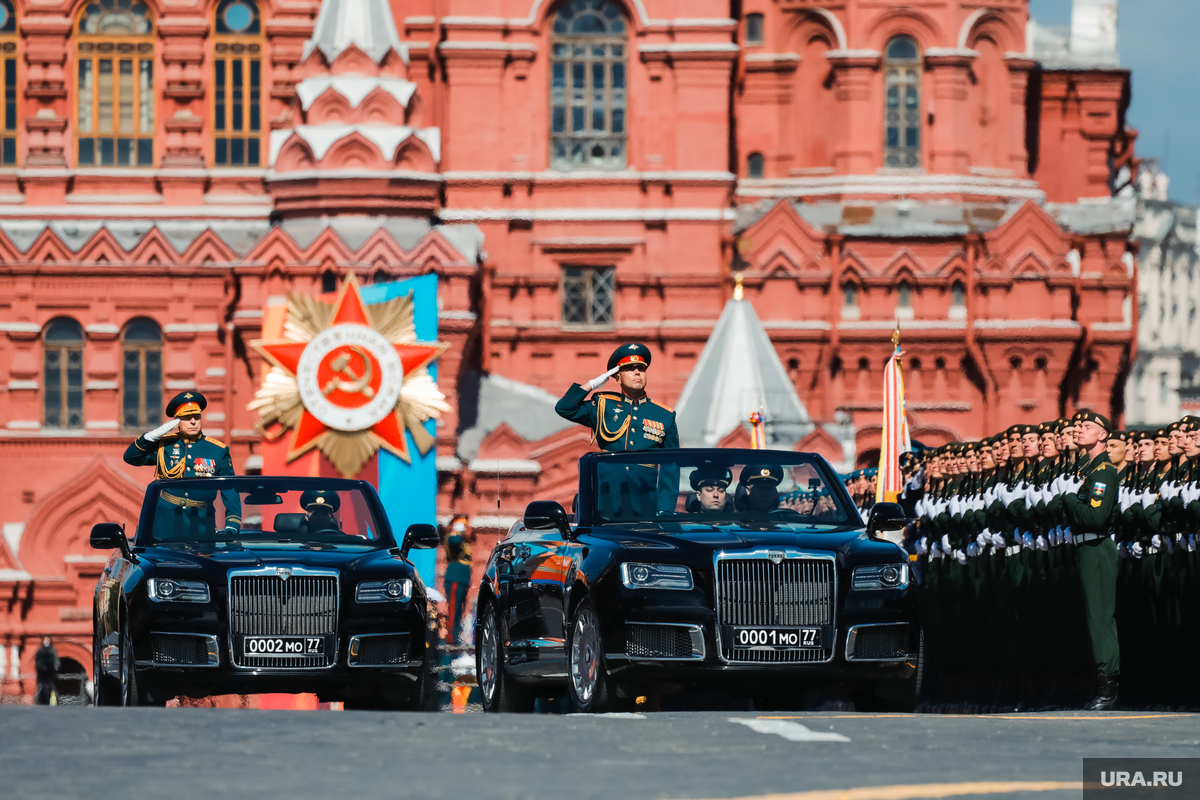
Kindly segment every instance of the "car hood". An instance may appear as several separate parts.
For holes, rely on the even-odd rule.
[[[760,547],[793,547],[802,549],[844,553],[852,547],[858,557],[876,554],[882,558],[893,559],[901,554],[900,548],[889,542],[870,539],[863,529],[818,530],[777,527],[765,530],[735,526],[689,526],[679,530],[594,528],[584,535],[599,538],[630,550],[673,551],[685,558],[701,556],[705,552],[748,550]]]
[[[217,548],[209,544],[199,545],[169,545],[146,548],[139,556],[163,571],[195,569],[205,571],[225,571],[229,569],[250,569],[284,565],[317,568],[355,569],[388,563],[398,565],[406,563],[395,550],[360,547],[338,547],[322,546],[320,550],[298,545],[289,546],[269,545],[261,546],[245,545]]]

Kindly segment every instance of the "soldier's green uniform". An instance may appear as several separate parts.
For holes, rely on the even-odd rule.
[[[153,440],[148,438],[151,434],[144,434],[130,444],[124,455],[124,462],[136,466],[155,466],[155,479],[173,479],[230,476],[234,475],[229,447],[218,440],[201,434],[193,441],[174,431]],[[152,534],[159,541],[181,540],[214,535],[220,521],[222,528],[237,530],[241,528],[241,507],[239,495],[235,490],[224,490],[220,492],[224,510],[222,517],[214,505],[218,491],[191,489],[175,492],[165,489],[159,493]],[[179,418],[200,414],[208,403],[201,393],[192,391],[179,394],[168,403],[166,410],[167,416]]]
[[[625,452],[680,447],[674,409],[645,397],[632,398],[623,393],[600,391],[588,396],[589,388],[573,383],[556,405],[556,413],[563,418],[590,428],[601,450],[608,452]],[[679,479],[678,468],[664,465],[662,469],[636,465],[604,465],[598,473],[599,487],[598,507],[603,517],[609,518],[653,516],[658,513],[669,513],[676,510]],[[631,343],[617,348],[609,358],[609,371],[632,364],[647,370],[651,361],[650,351],[643,344]]]
[[[1120,670],[1120,657],[1115,617],[1118,558],[1116,545],[1110,537],[1118,502],[1119,478],[1117,470],[1105,452],[1089,460],[1079,473],[1083,483],[1077,494],[1065,496],[1064,503],[1078,548],[1079,566],[1087,614],[1087,625],[1091,640],[1094,660],[1103,680],[1115,682]],[[1089,411],[1085,419],[1109,429],[1108,419]]]

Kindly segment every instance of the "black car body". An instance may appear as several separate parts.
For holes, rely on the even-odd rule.
[[[407,555],[408,547],[435,547],[438,535],[432,525],[411,525],[402,545],[397,545],[375,489],[364,481],[271,477],[237,477],[157,481],[148,486],[135,537],[130,545],[119,525],[103,522],[92,530],[92,546],[114,550],[96,586],[94,605],[95,698],[98,705],[160,704],[175,696],[204,696],[230,693],[315,692],[324,700],[344,700],[349,706],[423,708],[433,696],[429,640],[436,643],[425,587]],[[336,506],[336,513],[304,512],[305,502],[315,510],[323,503]],[[240,516],[240,524],[221,526]]]
[[[920,673],[921,640],[915,587],[911,582],[907,554],[875,533],[904,526],[903,511],[893,503],[877,504],[866,526],[834,472],[820,456],[780,451],[715,449],[622,454],[592,453],[580,458],[576,520],[557,503],[535,502],[494,548],[480,586],[476,634],[478,673],[486,710],[527,710],[535,696],[566,689],[578,708],[588,711],[624,705],[641,694],[707,687],[727,690],[776,704],[804,689],[835,685],[846,687],[863,707],[904,708],[914,705]],[[733,482],[721,510],[697,512],[699,497],[688,486],[697,469],[729,470]],[[776,471],[782,477],[771,496],[770,484]]]

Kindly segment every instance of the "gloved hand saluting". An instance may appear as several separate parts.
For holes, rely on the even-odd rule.
[[[149,442],[156,442],[163,436],[176,428],[180,422],[179,418],[175,418],[157,428],[144,434],[145,440]]]
[[[614,368],[595,378],[580,385],[590,390],[594,390],[602,386],[614,375],[618,372],[619,367],[614,367]]]

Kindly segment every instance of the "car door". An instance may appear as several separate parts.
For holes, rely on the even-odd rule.
[[[564,656],[563,641],[563,565],[559,552],[563,537],[556,531],[539,531],[521,530],[502,547],[509,548],[500,555],[509,563],[508,642],[510,666],[525,665],[524,674],[550,677],[560,672]]]

